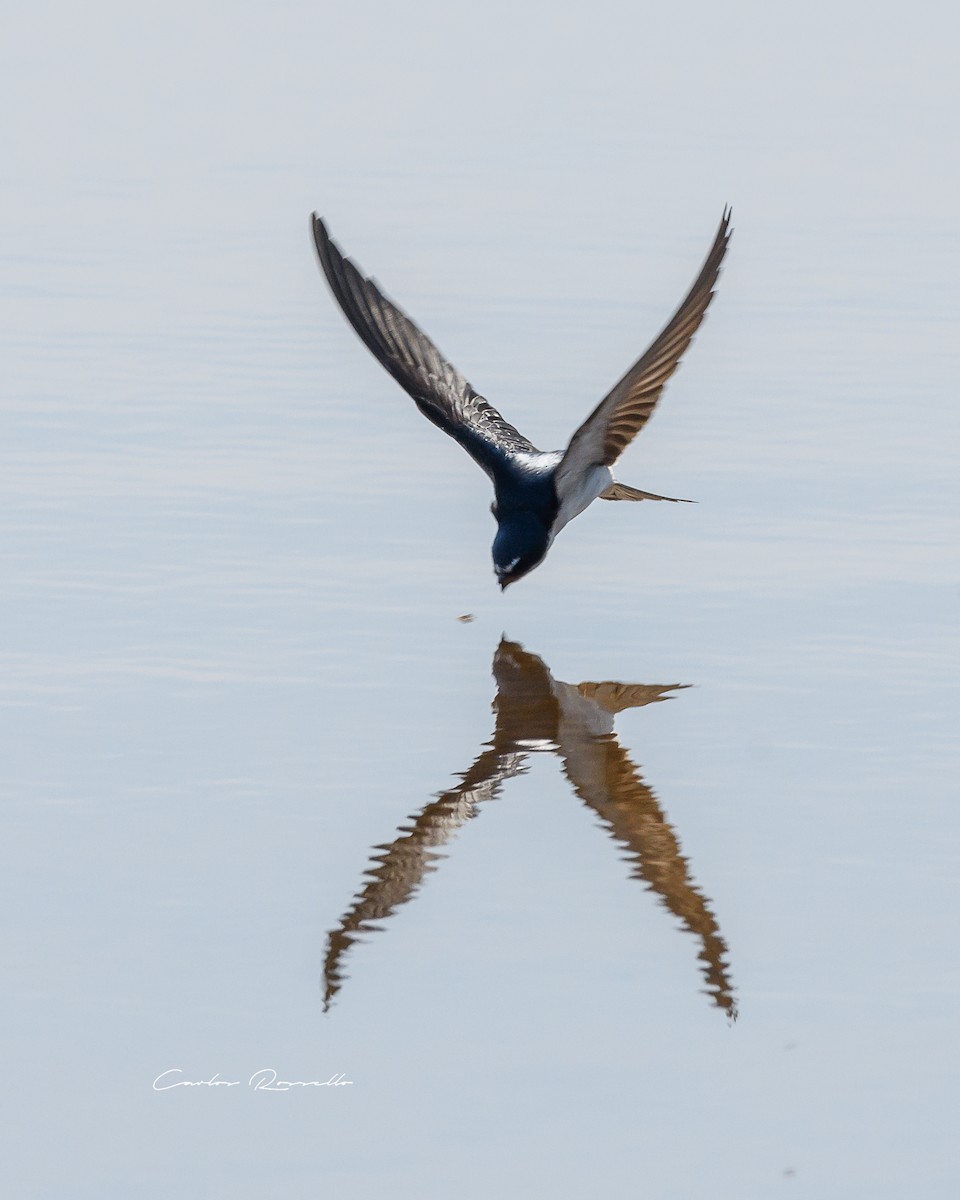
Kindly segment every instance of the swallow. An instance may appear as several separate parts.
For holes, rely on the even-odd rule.
[[[400,827],[391,843],[376,845],[361,888],[327,940],[324,969],[324,1009],[328,1012],[344,981],[344,960],[354,943],[383,928],[383,922],[417,895],[429,874],[439,868],[456,836],[503,792],[505,784],[528,771],[532,753],[555,753],[574,794],[595,814],[601,826],[617,844],[632,877],[639,879],[699,942],[698,956],[708,996],[735,1021],[737,1012],[726,943],[707,896],[697,887],[677,834],[649,784],[621,744],[615,729],[615,717],[621,712],[668,700],[686,685],[603,682],[566,683],[554,677],[544,660],[503,636],[493,658],[495,730],[467,771],[459,775],[459,782],[438,795]]]
[[[325,222],[314,212],[312,230],[320,264],[334,297],[349,323],[377,360],[411,396],[423,415],[459,443],[490,478],[496,495],[491,510],[498,525],[492,548],[494,571],[502,591],[542,563],[558,533],[596,499],[628,501],[656,500],[684,502],[619,483],[611,472],[614,465],[651,416],[663,390],[703,320],[714,293],[731,233],[731,210],[726,207],[706,261],[684,300],[656,339],[576,430],[564,451],[541,452],[480,395],[419,328],[332,240]]]

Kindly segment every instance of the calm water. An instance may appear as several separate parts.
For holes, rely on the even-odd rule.
[[[761,5],[459,9],[429,2],[418,9],[165,5],[161,14],[105,4],[22,8],[0,53],[8,103],[3,167],[0,681],[5,909],[5,1172],[17,1196],[46,1198],[527,1195],[644,1194],[660,1197],[951,1197],[956,1194],[957,970],[957,352],[960,175],[954,155],[956,16],[831,4],[780,17]],[[655,417],[621,464],[623,480],[699,505],[596,505],[563,533],[544,566],[501,598],[490,568],[489,483],[460,450],[426,423],[345,326],[321,283],[306,229],[312,208],[505,415],[541,446],[559,447],[670,314],[696,272],[727,200],[737,227],[712,313]],[[247,1086],[260,1068],[292,1081],[351,1082],[274,1094]],[[169,1079],[241,1081],[234,1087],[151,1087]]]

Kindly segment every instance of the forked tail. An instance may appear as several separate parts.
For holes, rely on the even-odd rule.
[[[632,501],[651,500],[688,503],[696,503],[694,501],[664,496],[634,488],[619,482],[615,482],[599,495],[601,499],[616,501]]]

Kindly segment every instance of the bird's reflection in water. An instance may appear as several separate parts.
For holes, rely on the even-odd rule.
[[[497,718],[493,738],[458,784],[424,807],[389,845],[376,846],[366,883],[329,937],[324,969],[325,1009],[329,1008],[343,981],[342,959],[352,943],[413,897],[426,875],[444,859],[439,850],[502,789],[505,782],[524,771],[528,754],[545,751],[557,754],[576,795],[597,814],[611,836],[624,847],[632,875],[641,880],[700,942],[698,955],[710,998],[733,1019],[737,1018],[734,995],[726,963],[727,948],[707,900],[692,881],[674,829],[613,731],[616,713],[666,699],[682,685],[650,685],[607,682],[572,685],[554,679],[543,660],[503,638],[494,656],[493,672],[498,688],[493,707]]]

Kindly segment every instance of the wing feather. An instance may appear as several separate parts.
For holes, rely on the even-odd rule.
[[[421,412],[462,446],[491,477],[498,466],[513,453],[537,453],[536,448],[492,407],[445,357],[415,323],[383,293],[373,279],[365,277],[351,260],[343,256],[320,217],[313,213],[312,230],[322,270],[341,310],[362,341],[393,378],[411,395]]]
[[[697,278],[675,314],[644,354],[614,387],[573,435],[557,471],[557,490],[562,496],[591,467],[613,465],[650,417],[668,380],[674,372],[704,317],[713,295],[731,233],[730,226],[731,210],[725,209],[711,249]]]

